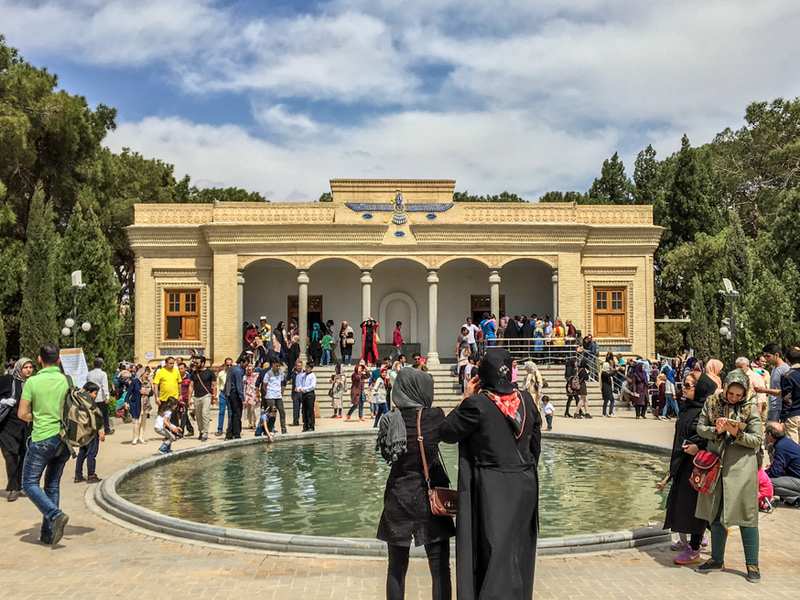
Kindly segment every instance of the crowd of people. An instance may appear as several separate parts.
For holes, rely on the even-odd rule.
[[[378,537],[389,544],[388,598],[401,598],[411,541],[426,545],[437,597],[450,598],[448,539],[457,533],[458,564],[473,565],[457,578],[458,589],[477,595],[489,585],[527,594],[532,585],[536,535],[536,465],[543,421],[551,431],[554,408],[543,390],[548,386],[534,361],[526,360],[520,370],[508,347],[488,348],[476,362],[469,337],[459,341],[456,352],[469,351],[459,371],[464,383],[462,402],[448,415],[433,408],[433,380],[422,357],[416,353],[409,362],[403,354],[376,359],[377,322],[368,318],[361,326],[366,348],[350,374],[338,360],[328,382],[318,382],[313,361],[296,361],[287,373],[277,350],[262,356],[259,344],[214,369],[203,356],[193,354],[189,360],[167,357],[157,369],[122,362],[112,376],[97,357],[82,389],[96,406],[98,434],[78,452],[74,482],[100,482],[97,470],[99,445],[114,432],[109,415],[131,425],[131,444],[146,444],[147,420],[155,410],[154,431],[163,440],[158,452],[168,454],[177,439],[196,435],[205,442],[216,423],[216,436],[240,439],[244,426],[273,440],[278,426],[283,434],[293,425],[312,432],[321,409],[316,395],[318,386],[328,387],[332,419],[367,421],[366,410],[378,432],[378,449],[392,465]],[[741,356],[726,374],[722,361],[625,359],[609,352],[602,363],[603,416],[613,416],[616,401],[632,404],[637,418],[676,419],[672,456],[665,478],[657,485],[662,492],[671,481],[664,526],[681,535],[674,561],[682,566],[700,562],[700,547],[710,542],[711,558],[696,567],[701,573],[722,569],[729,527],[740,527],[749,581],[758,581],[758,511],[772,512],[778,502],[800,508],[800,349],[768,344],[754,360]],[[10,361],[0,383],[0,441],[8,475],[8,501],[27,495],[43,514],[41,541],[56,544],[69,518],[58,507],[60,477],[71,453],[60,451],[61,403],[70,384],[60,371],[58,347],[48,344],[40,350],[36,375],[34,360],[24,357]],[[427,509],[427,487],[447,487],[450,482],[436,451],[439,442],[459,444],[460,464],[458,485],[461,501],[457,528],[448,515],[432,515]],[[581,346],[565,365],[567,416],[574,401],[575,418],[589,418],[585,391],[593,356]],[[721,461],[718,481],[700,492],[691,481],[698,458]],[[506,559],[486,560],[487,546],[499,558],[525,557],[526,568],[509,572]],[[292,403],[290,420],[282,399],[288,384]],[[345,322],[341,339],[350,339]],[[348,396],[351,405],[345,414],[343,403]],[[511,537],[510,529],[527,533]],[[430,474],[422,477],[420,463]]]

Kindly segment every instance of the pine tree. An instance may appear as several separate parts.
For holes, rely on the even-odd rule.
[[[704,285],[699,277],[695,275],[692,280],[693,297],[691,302],[690,315],[691,321],[688,333],[688,341],[695,352],[695,356],[703,361],[719,357],[719,339],[717,334],[718,326],[717,310],[714,297]]]
[[[634,203],[641,205],[654,205],[659,197],[663,192],[658,183],[660,171],[659,163],[656,159],[656,152],[650,144],[646,149],[642,150],[637,156],[635,163],[633,178],[634,185],[633,194]]]
[[[632,191],[633,187],[625,172],[624,165],[615,151],[613,156],[603,162],[600,177],[595,179],[587,194],[588,203],[595,204],[624,205],[633,203]]]
[[[47,343],[57,343],[59,317],[57,313],[54,282],[56,265],[60,239],[55,230],[52,204],[45,201],[44,194],[41,188],[36,189],[30,205],[30,215],[26,232],[25,260],[27,269],[24,279],[22,301],[20,312],[20,354],[33,357],[38,355],[41,347]]]
[[[120,315],[116,299],[119,285],[111,261],[112,250],[102,233],[97,217],[91,209],[84,212],[80,204],[76,204],[64,235],[60,284],[69,286],[70,274],[80,269],[85,287],[77,292],[78,322],[88,321],[92,326],[89,332],[78,331],[78,345],[83,348],[88,362],[98,356],[103,357],[108,365],[116,364],[119,342]],[[61,313],[72,314],[72,293],[60,294]]]

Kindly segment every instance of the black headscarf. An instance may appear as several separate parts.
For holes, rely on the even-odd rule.
[[[404,419],[400,411],[404,409],[430,408],[433,402],[434,390],[434,384],[432,376],[425,372],[407,367],[399,371],[392,387],[391,400],[396,407],[386,414],[382,416],[379,422],[379,429],[376,448],[381,449],[384,455],[391,457],[392,462],[396,461],[399,457],[407,451],[407,432]]]
[[[478,371],[478,375],[481,382],[481,390],[491,392],[503,396],[513,393],[515,389],[511,382],[512,358],[508,350],[501,348],[497,348],[484,353]]]
[[[716,392],[716,383],[704,373],[697,381],[694,392],[694,399],[689,399],[684,397],[676,424],[672,455],[670,463],[670,471],[673,475],[678,474],[682,467],[690,467],[693,457],[683,451],[683,443],[687,441],[697,445],[703,450],[706,445],[706,441],[698,435],[696,430],[698,421],[704,405],[707,398]]]

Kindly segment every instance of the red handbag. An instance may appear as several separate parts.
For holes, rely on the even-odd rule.
[[[718,480],[721,475],[721,456],[705,450],[700,450],[694,458],[693,463],[694,467],[690,477],[690,485],[701,494],[710,494],[714,489]]]

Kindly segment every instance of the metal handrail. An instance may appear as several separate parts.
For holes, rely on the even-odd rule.
[[[538,364],[565,364],[567,360],[578,355],[577,348],[584,348],[573,338],[497,338],[478,342],[478,354],[500,348],[508,350],[512,357],[518,361],[518,368],[527,360],[532,360]],[[583,349],[582,356],[587,357],[590,374],[590,380],[597,382],[601,363],[598,356],[590,353]]]

